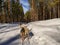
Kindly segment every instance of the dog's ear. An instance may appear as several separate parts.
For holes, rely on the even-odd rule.
[[[25,26],[24,25],[20,25],[21,28]]]
[[[21,27],[27,27],[27,25],[23,24],[21,25],[19,26]]]
[[[29,31],[31,31],[33,29],[31,28]]]
[[[27,28],[27,26],[23,26],[26,28]]]

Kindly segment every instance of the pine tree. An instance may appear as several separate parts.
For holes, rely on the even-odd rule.
[[[12,1],[12,9],[13,17],[15,22],[20,21],[18,22],[23,21],[24,15],[24,14],[23,10],[22,5],[20,5],[19,1],[16,1],[16,2],[13,0]]]
[[[38,13],[36,7],[37,9],[36,4],[36,0],[31,0],[29,1],[31,6],[30,5],[30,9],[31,21],[35,21],[38,20]]]

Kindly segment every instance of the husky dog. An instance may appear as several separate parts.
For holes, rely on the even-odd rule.
[[[20,32],[20,35],[21,37],[23,43],[26,38],[29,40],[29,34],[30,30],[26,27],[28,26],[23,26],[25,27],[20,27],[22,28]]]

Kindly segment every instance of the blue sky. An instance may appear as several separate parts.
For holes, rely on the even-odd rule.
[[[21,5],[22,4],[24,12],[25,14],[29,9],[29,5],[28,0],[20,0]]]

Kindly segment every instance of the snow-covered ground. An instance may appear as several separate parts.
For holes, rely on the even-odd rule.
[[[52,20],[39,21],[31,22],[25,25],[27,25],[27,28],[31,29],[31,30],[34,35],[34,36],[31,37],[29,41],[29,44],[27,40],[25,40],[24,45],[60,45],[60,18],[56,19],[50,19]],[[19,25],[20,24],[0,24],[0,45],[21,45],[21,41],[20,36],[19,34],[21,29]]]

